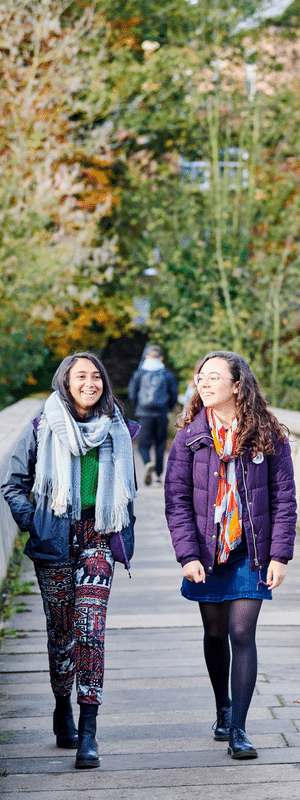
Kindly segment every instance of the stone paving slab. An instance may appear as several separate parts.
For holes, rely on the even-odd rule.
[[[285,731],[284,737],[286,742],[289,747],[299,747],[300,743],[300,732],[295,730],[290,732]]]
[[[213,750],[167,753],[163,752],[152,754],[151,752],[120,755],[104,755],[101,760],[101,775],[108,771],[124,771],[132,772],[136,770],[147,770],[190,769],[202,767],[218,767],[223,764],[224,769],[228,764],[227,745],[218,752]],[[61,754],[60,758],[39,757],[31,758],[25,757],[14,759],[0,759],[0,773],[7,769],[10,774],[15,773],[21,775],[59,773],[65,774],[74,768],[74,754],[70,756],[70,751],[66,755]],[[280,760],[282,764],[294,764],[300,761],[300,747],[285,747],[280,750]],[[276,748],[265,749],[261,748],[259,752],[260,764],[277,764],[278,756]],[[253,742],[255,746],[255,736]]]
[[[157,720],[162,708],[168,709],[168,713],[185,715],[190,722],[209,721],[212,714],[212,700],[210,693],[206,692],[204,698],[197,686],[193,692],[193,703],[191,703],[191,689],[182,687],[179,695],[173,687],[157,689],[153,692],[144,688],[139,690],[134,687],[121,691],[117,685],[114,690],[105,689],[106,704],[101,711],[101,720],[106,721],[118,715],[118,719],[124,718],[130,722],[128,709],[136,708],[140,709],[146,725],[149,717],[155,715]],[[38,710],[32,703],[32,694],[7,694],[0,696],[1,719],[23,718],[41,716],[47,717],[52,716],[53,704],[52,692],[40,693]],[[282,700],[275,695],[268,695],[263,705],[273,710],[282,708]],[[256,716],[261,713],[262,701],[261,696],[255,692],[251,705],[251,713]],[[290,715],[295,716],[295,708],[299,708],[299,704],[289,704]],[[164,724],[168,718],[165,715],[162,719]],[[147,708],[147,713],[143,709],[143,703]],[[77,709],[75,699],[75,714]]]
[[[215,718],[215,714],[208,720],[203,720],[202,714],[196,722],[182,721],[179,714],[176,720],[163,724],[158,724],[154,717],[152,725],[144,726],[141,715],[139,721],[136,725],[127,726],[125,720],[102,717],[98,723],[98,737],[100,742],[104,740],[113,747],[121,742],[129,742],[133,740],[147,741],[150,751],[152,740],[176,740],[178,744],[178,750],[181,750],[181,740],[196,737],[200,739],[205,738],[209,750],[213,741],[211,720]],[[6,724],[1,724],[0,743],[4,745],[11,743],[23,743],[26,750],[26,743],[47,742],[51,750],[55,749],[55,742],[52,731],[52,717],[44,717],[44,725],[42,721],[42,716],[24,720],[24,726],[15,719],[6,718]],[[283,737],[283,741],[288,740],[290,736],[296,737],[296,746],[298,746],[299,736],[296,722],[292,720],[278,720],[271,715],[259,720],[252,714],[248,721],[247,728],[248,733],[251,738],[258,735],[265,738],[278,733]]]
[[[36,657],[25,660],[23,655],[3,656],[0,657],[0,672],[13,673],[20,671],[33,673],[43,671],[48,675],[48,659],[46,654],[41,654]]]
[[[48,673],[48,656],[44,653],[39,653],[32,655],[29,659],[24,659],[24,654],[9,654],[2,653],[0,656],[0,671],[6,674],[10,672],[14,673],[22,670],[24,672],[37,672],[44,671]],[[167,655],[158,653],[151,656],[151,666],[149,669],[149,656],[146,652],[136,653],[134,655],[134,671],[132,677],[139,670],[145,670],[145,676],[150,671],[150,675],[161,670],[162,666],[168,671],[174,669],[174,659],[171,652]],[[132,671],[132,654],[123,653],[121,662],[119,654],[107,653],[106,664],[108,669],[118,671],[124,675]],[[187,653],[177,655],[176,660],[176,670],[184,670],[193,666],[197,669],[201,656],[199,644],[199,654],[191,655]],[[280,666],[291,663],[291,659],[295,657],[295,652],[286,647],[284,654],[280,660]]]
[[[129,690],[134,692],[139,690],[146,691],[158,690],[164,688],[173,688],[173,690],[185,688],[193,688],[197,690],[202,686],[207,687],[207,676],[197,676],[176,677],[167,679],[159,677],[158,678],[122,679],[118,679],[118,691],[123,692]],[[45,687],[45,678],[42,673],[34,675],[34,685],[29,674],[21,674],[15,673],[14,678],[15,682],[12,685],[12,676],[1,674],[2,691],[0,691],[0,697],[8,697],[41,694],[50,697],[53,705],[53,699],[50,687]],[[110,678],[106,677],[105,686],[105,694],[116,691],[116,681]]]
[[[295,693],[291,694],[292,695],[281,694],[281,696],[278,692],[277,697],[278,697],[280,701],[280,705],[288,706],[294,708],[292,709],[299,708],[300,701],[299,700],[295,700]]]
[[[205,792],[202,800],[206,799],[209,787],[211,787],[211,799],[219,800],[221,787],[231,786],[235,791],[235,797],[238,789],[240,797],[244,799],[240,791],[241,784],[251,788],[253,799],[253,785],[257,784],[257,791],[261,798],[261,786],[272,788],[272,800],[278,796],[277,791],[278,781],[294,784],[299,792],[300,771],[299,766],[289,764],[269,765],[240,762],[236,765],[228,767],[202,768],[189,769],[141,770],[114,772],[104,772],[97,770],[79,772],[74,770],[66,775],[65,783],[62,783],[61,775],[48,773],[47,778],[47,788],[48,792],[61,790],[62,786],[70,792],[77,792],[104,789],[107,797],[107,790],[126,789],[136,793],[137,800],[141,797],[140,791],[144,789],[148,792],[148,798],[155,796],[152,791],[170,788],[173,792],[179,786],[181,793],[188,790],[190,798],[192,791],[199,790],[200,786]],[[25,778],[21,775],[9,775],[5,778],[0,779],[0,788],[4,793],[26,788],[30,791],[37,793],[45,789],[45,785],[41,785],[40,774],[34,775],[28,774]],[[157,792],[156,797],[160,796]]]
[[[122,728],[111,728],[98,733],[99,747],[101,755],[114,754],[120,743],[125,742],[129,753],[131,748],[131,741],[142,741],[141,753],[152,753],[152,747],[151,742],[161,739],[162,743],[161,749],[164,753],[164,740],[171,736],[174,741],[171,751],[180,753],[186,749],[182,744],[182,738],[193,739],[198,738],[200,742],[206,740],[205,750],[212,752],[215,748],[213,741],[209,733],[207,737],[207,726],[201,726],[197,729],[190,727],[173,736],[173,732],[157,726],[151,731],[152,736],[146,736],[142,725],[129,730]],[[1,747],[5,748],[0,756],[7,762],[6,766],[8,769],[10,748],[14,746],[18,747],[19,753],[24,752],[29,758],[33,756],[32,750],[27,748],[35,748],[44,747],[42,754],[48,753],[48,757],[52,759],[63,757],[63,751],[56,748],[54,738],[50,731],[45,729],[29,731],[25,730],[15,731],[2,731],[0,737]],[[258,728],[256,724],[248,726],[248,734],[251,740],[255,741],[259,750],[277,749],[277,763],[281,763],[281,749],[293,747],[299,749],[300,743],[300,735],[295,729],[291,722],[290,726],[286,725],[283,734],[282,725],[259,725],[259,736],[256,732]],[[74,769],[75,753],[71,765]],[[226,755],[226,763],[232,763]],[[70,751],[66,751],[65,755],[70,756]],[[195,752],[200,748],[196,747]],[[280,742],[277,746],[276,741]]]
[[[163,710],[159,711],[158,710],[139,712],[120,711],[117,713],[101,714],[101,720],[100,724],[105,724],[106,728],[119,726],[127,728],[141,724],[141,718],[145,729],[152,725],[170,725],[177,724],[179,720],[179,716],[184,712],[179,708],[174,711]],[[11,717],[3,717],[0,721],[0,730],[6,730],[8,725],[10,730],[36,730],[47,725],[51,731],[52,717],[47,718],[43,715],[41,716],[20,717],[15,718]],[[199,706],[194,710],[189,708],[186,713],[190,724],[192,723],[199,724],[208,723],[208,730],[215,718],[215,714],[211,708],[203,710]],[[266,719],[271,720],[272,716],[278,719],[290,719],[291,713],[284,715],[280,715],[281,708],[274,708],[271,713],[270,709],[265,707],[256,707],[251,706],[248,716],[249,720],[253,719],[258,720]],[[292,716],[297,719],[296,714]]]
[[[285,707],[279,707],[271,706],[272,712],[276,718],[281,720],[286,719],[290,719],[291,717],[295,720],[299,722],[300,720],[300,708],[298,705],[292,708],[291,706]]]
[[[20,673],[0,673],[0,697],[3,692],[7,695],[7,693],[19,693],[19,686],[25,684],[27,687],[27,691],[31,691],[34,695],[36,688],[37,694],[39,691],[46,692],[48,688],[45,687],[45,673],[41,672],[34,673],[34,683],[33,680],[33,674],[24,672]],[[9,687],[8,690],[4,687]],[[39,684],[41,688],[39,689]]]
[[[236,800],[238,790],[240,798],[244,800],[253,800],[253,786],[240,783],[238,789],[235,785],[231,787],[219,785],[219,794],[215,787],[207,786],[188,787],[181,787],[177,789],[164,787],[157,789],[150,788],[140,789],[120,789],[107,790],[97,789],[88,791],[87,800],[190,800],[192,791],[196,790],[199,800],[214,800],[221,796],[223,800]],[[260,783],[259,796],[261,800],[274,800],[274,796],[278,796],[283,800],[299,800],[299,788],[297,784],[284,782],[273,781],[266,784]],[[41,790],[38,795],[39,800],[69,800],[74,797],[73,790],[67,790],[45,792]],[[21,786],[16,792],[21,793],[24,800],[36,800],[36,792],[29,792]],[[17,794],[4,792],[6,800],[15,800]]]
[[[35,640],[31,637],[30,643],[23,643],[24,640],[19,641],[13,638],[10,643],[6,638],[6,643],[1,649],[1,654],[0,659],[4,656],[28,655],[32,656],[34,654],[41,655],[45,655],[44,638],[40,637],[41,641]]]
[[[151,738],[151,742],[148,740],[135,739],[119,740],[111,742],[104,738],[100,731],[98,734],[98,741],[102,756],[107,755],[132,754],[153,753],[170,753],[178,751],[178,739],[164,737],[159,739]],[[186,737],[180,739],[180,749],[181,753],[192,751],[197,752],[206,750],[210,752],[214,751],[220,754],[220,743],[211,738],[201,736],[193,738]],[[255,746],[259,748],[264,747],[268,749],[286,747],[286,743],[280,733],[265,735],[255,734]],[[49,744],[42,742],[30,743],[26,745],[26,753],[28,758],[41,757],[49,757]],[[0,746],[0,758],[10,760],[20,756],[20,745],[6,744]],[[62,755],[62,751],[57,749],[53,743],[50,757],[60,759]],[[300,738],[298,734],[298,739],[294,746],[300,746]]]

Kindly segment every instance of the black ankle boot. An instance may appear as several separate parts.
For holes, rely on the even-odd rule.
[[[257,756],[257,752],[251,743],[247,738],[245,732],[241,729],[235,726],[230,726],[229,733],[229,739],[228,754],[230,754],[233,759],[256,758]]]
[[[98,753],[98,747],[96,737],[96,713],[90,714],[86,714],[81,711],[80,714],[78,730],[78,747],[75,765],[75,767],[79,769],[99,767],[100,765],[100,761]],[[97,710],[97,706],[92,708]]]
[[[70,697],[56,697],[56,707],[53,716],[53,731],[56,736],[56,743],[58,748],[76,749],[78,742],[78,733],[74,721]]]
[[[217,719],[213,726],[214,734],[214,739],[218,741],[229,741],[229,729],[231,722],[231,707],[225,706],[217,710]]]

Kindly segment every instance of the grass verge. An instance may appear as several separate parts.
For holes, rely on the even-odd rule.
[[[9,563],[6,576],[1,586],[0,603],[0,648],[2,639],[6,632],[6,628],[3,625],[11,616],[14,611],[19,610],[14,607],[14,598],[21,596],[28,595],[33,593],[32,587],[34,586],[34,582],[30,581],[21,581],[20,578],[24,548],[28,537],[28,533],[19,533],[15,541],[13,553]],[[18,606],[24,606],[21,600]]]

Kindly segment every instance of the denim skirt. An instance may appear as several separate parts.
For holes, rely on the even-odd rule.
[[[229,565],[225,564],[216,564],[211,575],[206,576],[206,580],[205,584],[192,582],[185,578],[183,578],[181,589],[181,593],[186,599],[202,602],[208,602],[219,603],[223,601],[233,600],[241,598],[258,599],[272,599],[272,593],[262,581],[266,582],[267,568],[262,569],[260,572],[250,570],[249,559],[247,556]]]

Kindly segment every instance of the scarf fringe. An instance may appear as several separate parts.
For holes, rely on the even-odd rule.
[[[128,504],[136,494],[134,481],[130,481],[127,489],[122,478],[119,477],[120,481],[119,492],[119,500],[114,503],[113,507],[100,505],[101,506],[96,505],[95,530],[98,531],[103,531],[106,533],[118,532],[128,525],[130,521],[128,509]]]
[[[36,478],[35,481],[34,488],[34,492],[42,496],[51,496],[53,492],[53,483],[51,478],[47,477],[41,477],[40,475],[40,479]]]
[[[120,506],[114,509],[112,514],[111,508],[102,508],[100,512],[96,512],[95,525],[95,532],[102,531],[107,534],[120,531],[129,524],[129,515],[127,509],[120,505]]]

